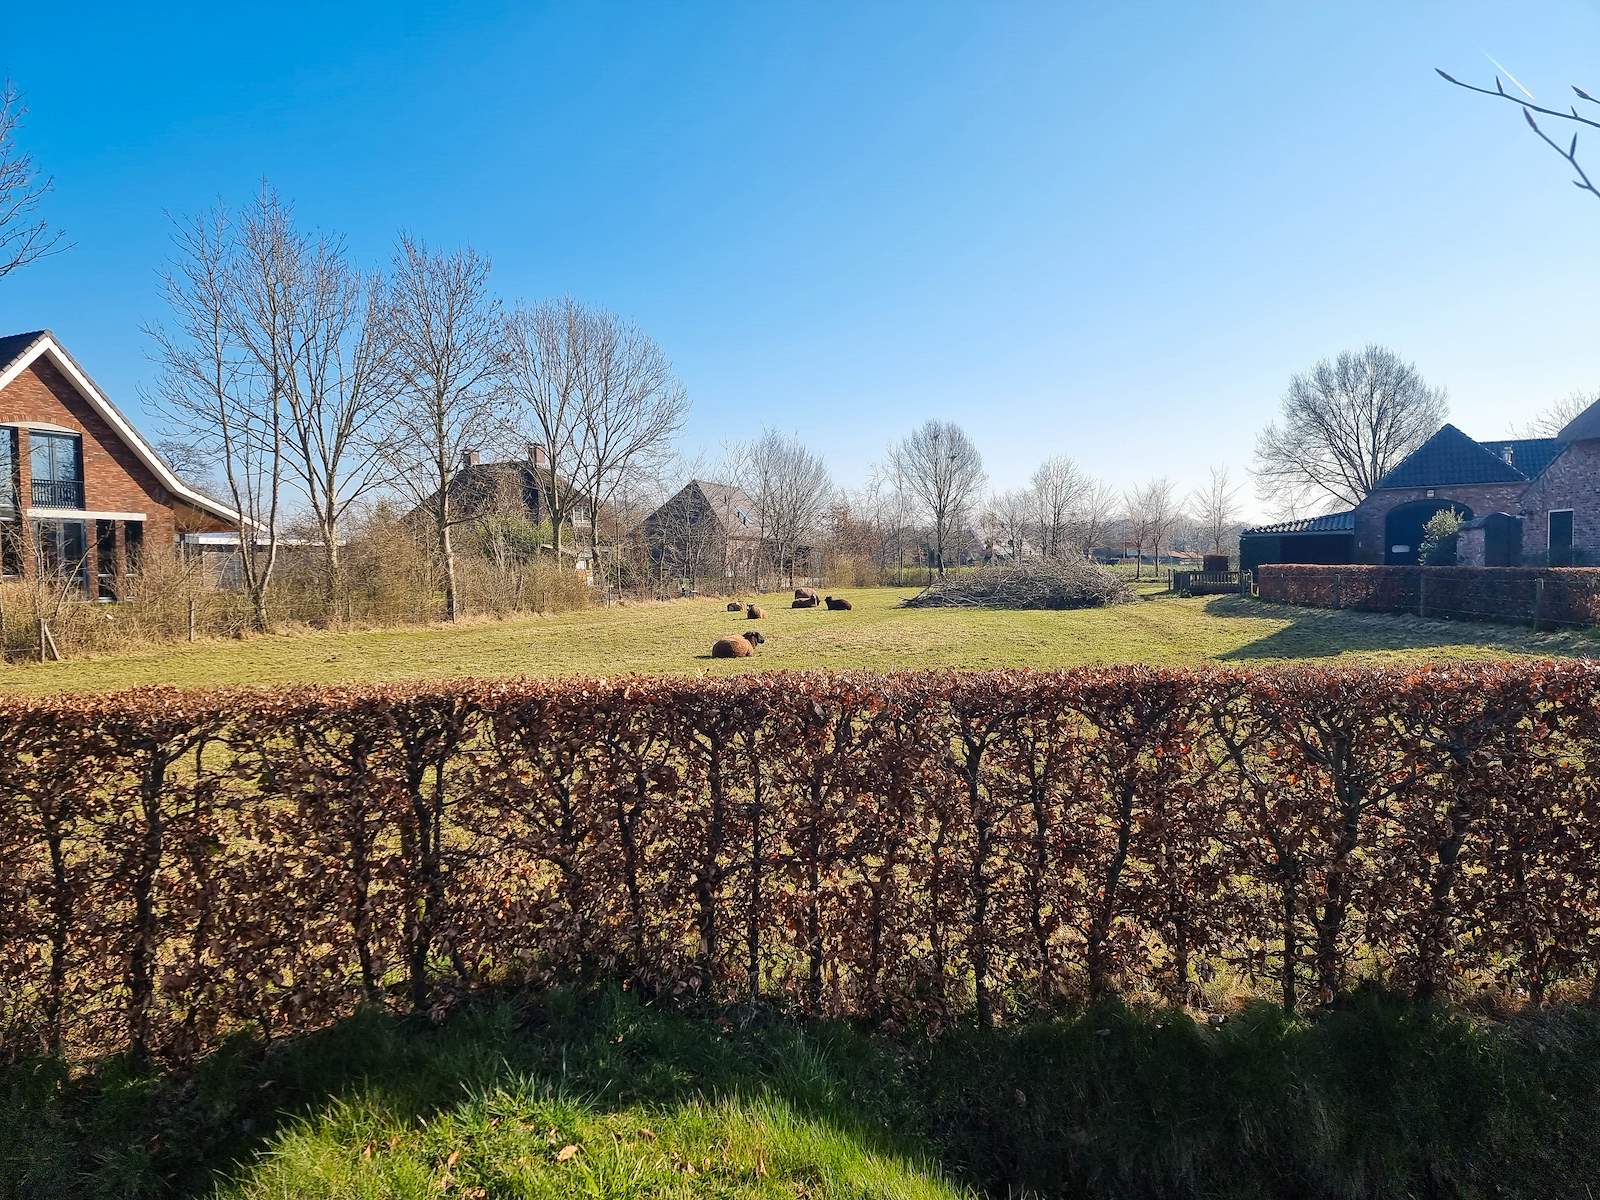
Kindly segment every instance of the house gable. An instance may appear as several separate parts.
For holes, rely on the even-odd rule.
[[[1378,483],[1377,490],[1460,485],[1473,485],[1522,482],[1530,478],[1517,465],[1447,423],[1385,475]]]
[[[50,413],[60,425],[84,436],[85,474],[91,473],[94,452],[104,455],[104,467],[112,467],[111,476],[121,476],[137,486],[152,504],[173,510],[176,519],[193,518],[184,527],[207,528],[236,528],[240,518],[234,510],[186,484],[88,377],[48,330],[0,338],[0,420],[10,424],[51,423]]]

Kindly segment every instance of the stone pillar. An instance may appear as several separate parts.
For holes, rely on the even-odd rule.
[[[1486,565],[1486,527],[1474,524],[1461,530],[1457,540],[1457,565],[1464,567],[1482,567]]]

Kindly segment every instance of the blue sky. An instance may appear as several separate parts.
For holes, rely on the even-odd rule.
[[[219,196],[238,203],[266,175],[309,223],[345,232],[359,256],[382,261],[398,228],[487,252],[508,299],[571,294],[634,318],[669,350],[695,402],[686,451],[777,426],[821,449],[842,484],[858,484],[890,441],[928,415],[960,421],[979,443],[995,486],[1018,485],[1045,454],[1063,452],[1121,487],[1160,473],[1190,487],[1215,463],[1241,471],[1290,374],[1335,351],[1382,340],[1450,390],[1455,423],[1488,438],[1573,390],[1600,386],[1593,283],[1600,203],[1570,186],[1563,164],[1523,128],[1517,109],[1444,86],[1432,67],[1486,82],[1493,54],[1543,101],[1560,101],[1570,81],[1600,89],[1600,16],[1592,5],[1388,4],[1073,5],[440,5],[192,6],[78,5],[69,18],[35,4],[5,15],[0,65],[28,95],[26,146],[57,183],[48,211],[76,243],[70,252],[0,282],[0,332],[50,325],[120,403],[153,425],[138,396],[153,375],[142,325],[162,317],[156,274],[168,249],[164,211],[193,212]]]

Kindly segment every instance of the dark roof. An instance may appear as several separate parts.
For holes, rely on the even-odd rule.
[[[1472,484],[1514,483],[1527,481],[1530,476],[1487,446],[1474,440],[1451,424],[1446,424],[1382,478],[1376,487],[1383,489]]]
[[[1348,510],[1249,528],[1241,531],[1241,536],[1275,536],[1301,534],[1354,533],[1354,510]]]
[[[730,526],[748,527],[755,518],[753,502],[747,494],[737,486],[702,480],[692,480],[692,484],[699,489],[719,521]]]
[[[1560,430],[1558,437],[1562,442],[1573,442],[1600,439],[1600,402],[1591,405]]]
[[[1479,444],[1504,460],[1507,451],[1511,451],[1511,463],[1530,480],[1542,473],[1564,449],[1568,441],[1558,438],[1513,438],[1494,440],[1482,440]]]
[[[47,329],[9,335],[0,335],[0,372],[24,355],[35,343],[50,333]]]

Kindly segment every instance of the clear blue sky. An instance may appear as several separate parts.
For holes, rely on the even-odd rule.
[[[155,277],[166,251],[165,211],[192,212],[219,196],[238,203],[267,175],[310,223],[344,231],[359,254],[380,261],[402,225],[440,244],[472,243],[492,257],[499,288],[511,299],[571,294],[633,317],[668,348],[695,401],[686,450],[778,426],[823,450],[841,483],[857,484],[890,440],[930,414],[961,421],[977,439],[996,486],[1019,484],[1041,456],[1063,451],[1119,485],[1163,473],[1189,487],[1215,462],[1241,470],[1290,373],[1371,339],[1391,344],[1450,390],[1455,422],[1485,438],[1573,390],[1600,386],[1594,293],[1600,202],[1580,193],[1512,107],[1447,88],[1432,67],[1487,81],[1492,53],[1543,100],[1561,100],[1570,81],[1600,89],[1600,17],[1592,5],[1428,4],[1081,5],[431,5],[325,3],[248,13],[247,6],[14,5],[0,24],[0,68],[24,88],[32,113],[23,141],[57,183],[48,211],[76,243],[70,252],[0,282],[0,332],[49,325],[136,418],[151,370],[142,324],[163,316]]]

